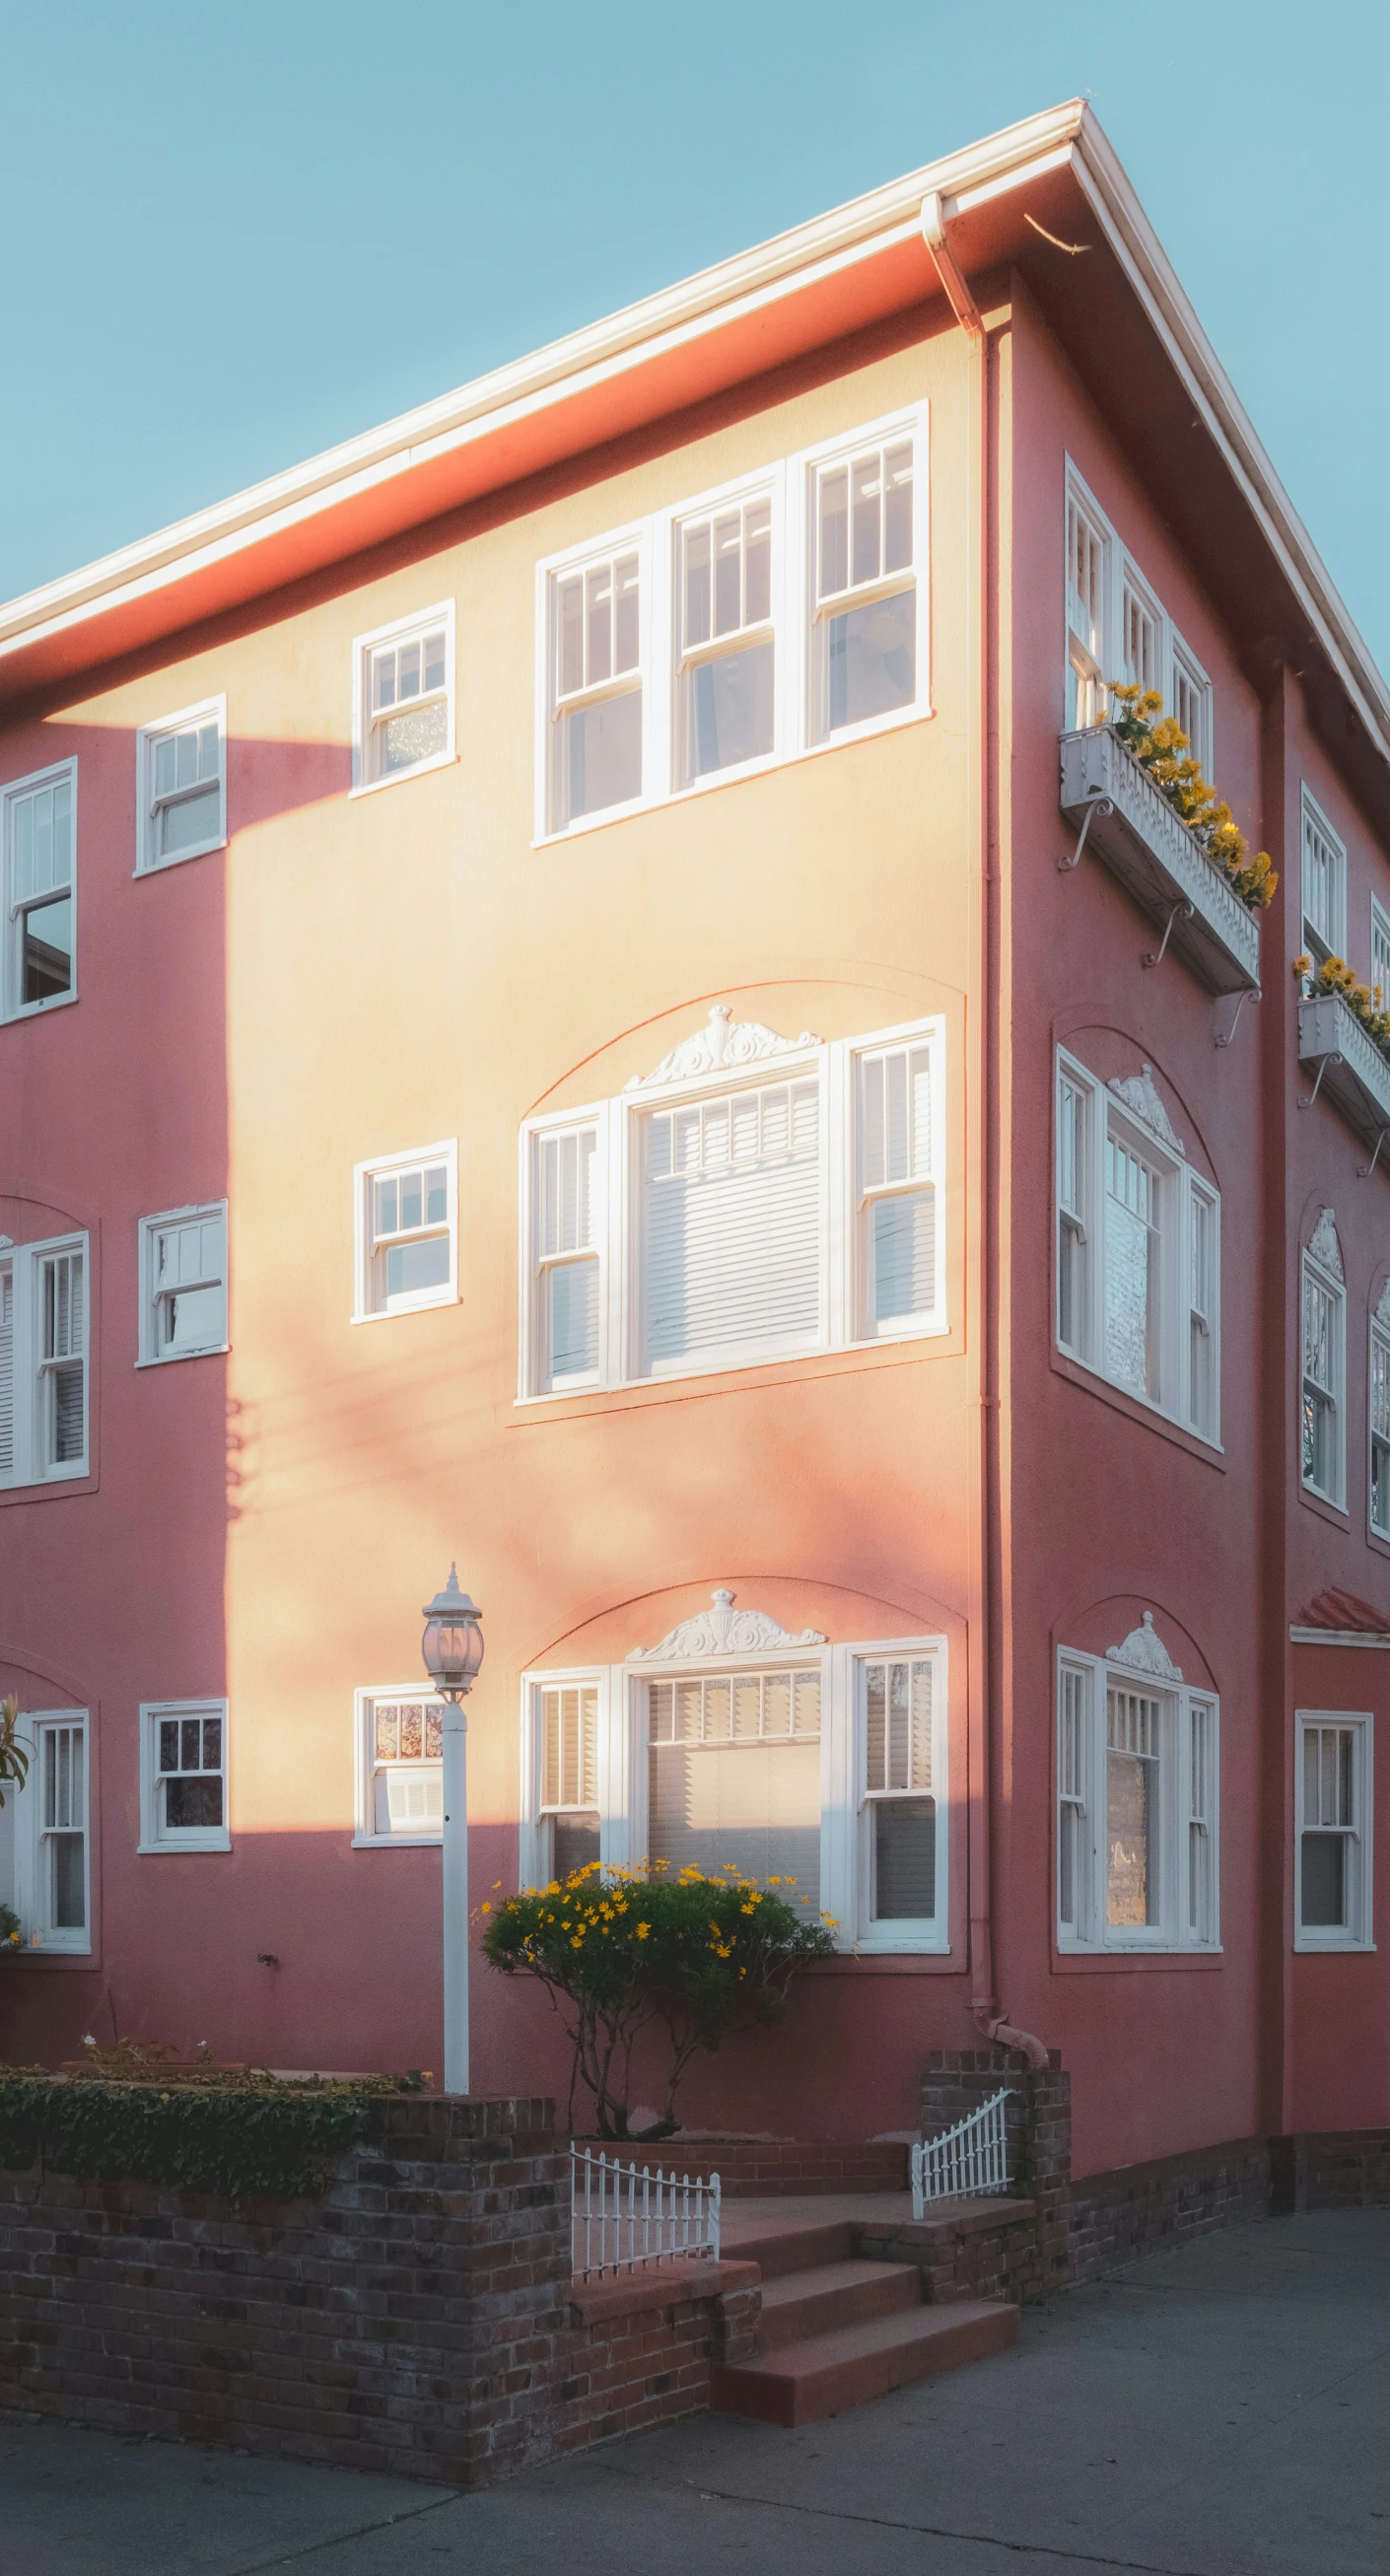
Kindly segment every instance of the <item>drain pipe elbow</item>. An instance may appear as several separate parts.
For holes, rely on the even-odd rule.
[[[1019,2051],[1024,2055],[1030,2068],[1044,2071],[1049,2065],[1049,2053],[1046,2045],[1035,2034],[1013,2025],[1003,2018],[993,2014],[991,2005],[976,2005],[972,2009],[977,2028],[990,2043]]]

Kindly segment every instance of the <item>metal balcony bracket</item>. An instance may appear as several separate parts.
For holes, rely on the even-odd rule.
[[[1157,952],[1147,952],[1141,955],[1140,963],[1143,968],[1157,968],[1162,962],[1177,918],[1193,918],[1194,907],[1191,901],[1183,900],[1171,906],[1162,941]]]
[[[1245,988],[1238,996],[1236,1008],[1229,1031],[1224,1037],[1217,1034],[1213,1043],[1218,1050],[1228,1048],[1234,1041],[1246,1001],[1253,999],[1257,1004],[1261,997],[1259,989]]]
[[[1375,1170],[1382,1148],[1390,1131],[1389,1127],[1382,1127],[1378,1134],[1374,1151],[1370,1163],[1366,1166],[1358,1167],[1358,1177],[1369,1178]]]
[[[1113,803],[1109,798],[1099,797],[1087,805],[1075,849],[1071,856],[1062,856],[1056,863],[1059,872],[1069,872],[1075,869],[1080,861],[1092,820],[1096,814],[1109,817],[1115,811]]]
[[[1316,1102],[1326,1068],[1329,1063],[1342,1061],[1339,1055],[1328,1055],[1320,1059],[1312,1093],[1307,1097],[1298,1101],[1295,1106],[1301,1111],[1311,1110]]]

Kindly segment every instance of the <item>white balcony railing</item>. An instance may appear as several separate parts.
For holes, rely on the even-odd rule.
[[[921,2221],[927,2201],[1007,2192],[1009,2185],[1007,2132],[1005,2106],[1012,2092],[1006,2087],[944,2134],[912,2148],[911,2181],[914,2220]]]
[[[588,2279],[638,2265],[686,2257],[719,2259],[721,2179],[716,2172],[706,2180],[641,2168],[572,2146],[572,2267],[576,2278]]]
[[[1323,994],[1301,1001],[1299,1008],[1299,1054],[1302,1065],[1316,1069],[1313,1093],[1301,1105],[1310,1107],[1320,1091],[1328,1094],[1351,1126],[1376,1146],[1390,1134],[1390,1064],[1345,1001],[1337,994]]]
[[[1218,994],[1259,991],[1259,927],[1256,919],[1109,724],[1061,735],[1061,808],[1092,852],[1103,861],[1208,989]]]

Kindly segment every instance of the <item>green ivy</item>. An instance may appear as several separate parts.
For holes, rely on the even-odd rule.
[[[419,2078],[350,2084],[326,2081],[282,2082],[267,2076],[213,2089],[194,2085],[66,2080],[34,2072],[0,2071],[0,2168],[23,2171],[34,2166],[101,2182],[128,2179],[226,2197],[236,2202],[262,2197],[285,2199],[323,2191],[331,2162],[365,2132],[374,2100],[385,2094],[419,2089]]]

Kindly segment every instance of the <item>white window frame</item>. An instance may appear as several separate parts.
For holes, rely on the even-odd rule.
[[[1295,1712],[1294,1949],[1301,1952],[1374,1951],[1373,1781],[1374,1719],[1370,1712],[1300,1709]],[[1305,1737],[1314,1727],[1350,1730],[1354,1738],[1352,1768],[1352,1818],[1348,1834],[1346,1925],[1305,1927],[1302,1920],[1303,1839],[1306,1830],[1327,1830],[1320,1817],[1310,1826],[1306,1813]]]
[[[548,1819],[539,1811],[541,1691],[548,1686],[596,1686],[598,1693],[598,1802],[601,1864],[607,1867],[632,1865],[649,1851],[647,1683],[773,1671],[816,1671],[822,1685],[820,1910],[837,1922],[836,1945],[842,1952],[950,1955],[949,1657],[946,1637],[932,1633],[809,1648],[774,1644],[741,1654],[610,1665],[538,1667],[522,1675],[520,1721],[520,1882],[523,1887],[549,1884],[551,1853]],[[933,1660],[933,1789],[936,1806],[936,1915],[929,1921],[874,1922],[869,1915],[869,1809],[861,1679],[863,1664],[884,1658]]]
[[[138,1367],[163,1366],[199,1357],[226,1353],[228,1349],[228,1202],[224,1200],[170,1210],[138,1220],[138,1258],[140,1303]],[[222,1294],[221,1330],[217,1336],[183,1349],[160,1348],[158,1308],[161,1300],[155,1274],[157,1237],[163,1228],[196,1222],[221,1224],[220,1262],[217,1274],[182,1284],[186,1293],[190,1287],[220,1287]]]
[[[1217,1694],[1112,1658],[1061,1647],[1056,1662],[1053,1775],[1054,1921],[1058,1951],[1072,1955],[1220,1952],[1220,1706]],[[1107,1692],[1111,1685],[1159,1703],[1158,1872],[1161,1919],[1151,1926],[1117,1926],[1108,1922]],[[1204,1714],[1208,1753],[1202,1814],[1194,1809],[1193,1720]],[[1074,1902],[1071,1919],[1063,1919],[1063,1835],[1072,1837]],[[1201,1851],[1196,1921],[1193,1925],[1193,1851]],[[1080,1688],[1068,1693],[1069,1675]]]
[[[136,876],[154,874],[224,848],[227,842],[227,703],[225,694],[218,694],[136,730]],[[158,743],[173,734],[202,728],[215,720],[218,730],[217,813],[214,827],[197,843],[163,856],[157,851],[155,815],[155,753]],[[198,787],[205,789],[210,781],[199,780]]]
[[[1333,955],[1345,960],[1347,943],[1347,848],[1304,781],[1301,790],[1300,867],[1301,943],[1319,965]],[[1325,843],[1332,887],[1328,915],[1331,937],[1316,928],[1310,916],[1309,898],[1312,887],[1311,841],[1315,835]]]
[[[1104,721],[1114,712],[1109,703],[1110,687],[1128,676],[1126,596],[1131,593],[1154,625],[1154,669],[1151,683],[1161,694],[1164,714],[1178,717],[1179,680],[1197,701],[1198,723],[1188,730],[1192,754],[1209,776],[1214,757],[1214,696],[1211,680],[1070,456],[1066,457],[1064,475],[1062,625],[1063,632],[1064,728],[1071,731]],[[1098,652],[1076,633],[1069,612],[1071,565],[1071,524],[1074,511],[1086,525],[1101,555],[1098,613]],[[1128,674],[1139,686],[1138,674]]]
[[[428,608],[394,620],[353,639],[352,748],[352,798],[372,794],[437,770],[456,761],[456,693],[455,604],[451,597]],[[419,640],[442,627],[445,634],[446,675],[443,695],[447,710],[445,748],[398,770],[373,776],[371,767],[373,722],[370,685],[370,655],[382,646]],[[437,693],[424,694],[410,705],[427,704]]]
[[[950,1246],[946,1111],[947,1059],[945,1017],[934,1016],[844,1040],[793,1048],[678,1082],[645,1082],[610,1099],[526,1120],[520,1131],[519,1206],[519,1402],[548,1402],[584,1392],[714,1374],[832,1350],[944,1335],[949,1329],[947,1283]],[[752,1350],[715,1351],[648,1366],[643,1364],[640,1196],[641,1122],[654,1112],[712,1097],[806,1080],[811,1075],[820,1084],[821,1232],[820,1322],[814,1337],[772,1340]],[[930,1048],[931,1186],[935,1197],[934,1303],[929,1313],[874,1326],[865,1312],[858,1122],[859,1064],[864,1057],[911,1044]],[[595,1132],[594,1227],[599,1270],[598,1369],[547,1386],[535,1167],[539,1139],[582,1129]]]
[[[358,1687],[354,1695],[354,1849],[393,1850],[441,1846],[443,1831],[425,1828],[417,1832],[379,1832],[376,1827],[375,1782],[378,1767],[375,1746],[375,1709],[378,1702],[409,1702],[428,1707],[436,1704],[435,1695],[418,1681]],[[437,1763],[426,1754],[414,1768],[438,1767],[442,1779],[442,1751]]]
[[[355,1308],[350,1320],[355,1324],[387,1322],[407,1314],[458,1303],[458,1229],[457,1138],[372,1158],[353,1167]],[[407,1231],[425,1240],[446,1231],[449,1248],[448,1279],[439,1285],[393,1297],[381,1306],[373,1305],[372,1265],[376,1247],[372,1195],[374,1183],[407,1171],[442,1164],[446,1167],[447,1211],[446,1228],[425,1226]]]
[[[1347,1307],[1344,1281],[1307,1244],[1301,1253],[1298,1361],[1298,1424],[1300,1479],[1303,1489],[1338,1510],[1346,1509],[1347,1425]],[[1306,1471],[1303,1455],[1303,1411],[1305,1399],[1305,1372],[1304,1363],[1307,1301],[1310,1285],[1329,1298],[1335,1347],[1331,1386],[1317,1389],[1330,1402],[1334,1427],[1334,1476],[1329,1484],[1319,1484]]]
[[[90,1955],[95,1947],[92,1920],[93,1868],[92,1723],[86,1709],[45,1709],[21,1713],[18,1732],[32,1755],[25,1787],[6,1794],[14,1800],[15,1911],[19,1914],[22,1942],[46,1954]],[[49,1870],[43,1847],[47,1829],[43,1817],[44,1761],[43,1739],[47,1733],[74,1726],[81,1728],[83,1743],[84,1801],[84,1925],[64,1928],[53,1925]]]
[[[0,1491],[86,1478],[90,1473],[92,1433],[91,1357],[92,1266],[90,1240],[83,1232],[12,1246],[0,1253],[0,1271],[12,1274],[13,1455],[9,1472],[0,1467]],[[43,1355],[43,1266],[48,1257],[79,1254],[83,1265],[82,1348],[62,1356],[81,1361],[83,1376],[83,1450],[79,1460],[46,1463],[49,1404],[45,1385],[55,1363]]]
[[[1370,969],[1368,979],[1374,996],[1376,985],[1380,987],[1379,1008],[1390,1009],[1390,913],[1373,892],[1370,898]]]
[[[0,785],[0,1022],[32,1019],[78,1000],[78,761],[74,756]],[[20,799],[37,789],[53,786],[66,777],[71,783],[71,868],[68,889],[72,921],[72,980],[68,991],[25,1003],[21,998],[23,915],[61,890],[56,888],[29,898],[17,899],[14,890],[14,810]]]
[[[1054,1081],[1053,1338],[1058,1351],[1134,1401],[1218,1451],[1221,1447],[1221,1202],[1220,1192],[1129,1108],[1123,1099],[1065,1048],[1057,1047]],[[1158,1397],[1135,1388],[1106,1367],[1106,1142],[1112,1135],[1156,1174],[1162,1196]],[[1197,1206],[1208,1212],[1209,1311],[1203,1318],[1209,1343],[1210,1421],[1197,1422],[1192,1350],[1199,1309],[1194,1302],[1193,1251]],[[1078,1168],[1068,1175],[1066,1090],[1078,1099]],[[1064,1339],[1064,1273],[1069,1265],[1075,1300],[1072,1339]]]
[[[1375,1384],[1378,1361],[1387,1387],[1390,1392],[1390,1318],[1383,1319],[1377,1309],[1369,1317],[1367,1389],[1367,1504],[1368,1526],[1375,1537],[1390,1544],[1390,1426],[1384,1431],[1377,1430],[1375,1414]],[[1383,1495],[1385,1508],[1383,1521],[1375,1518],[1376,1459],[1378,1446],[1384,1453]]]
[[[838,748],[931,716],[931,546],[929,405],[924,401],[897,410],[835,437],[547,556],[535,568],[535,846],[562,839],[679,798],[699,795],[794,760]],[[817,724],[813,682],[815,611],[813,501],[818,471],[875,445],[909,441],[913,444],[913,528],[916,688],[912,703],[822,736]],[[770,626],[775,648],[773,749],[753,759],[685,778],[681,744],[680,533],[690,520],[764,496],[772,502],[772,593]],[[639,682],[643,693],[641,794],[568,820],[556,792],[555,600],[561,579],[633,550],[639,555]],[[878,589],[906,587],[905,577],[888,576]]]
[[[230,1828],[230,1788],[228,1702],[224,1699],[191,1699],[142,1704],[139,1711],[141,1827],[137,1851],[142,1856],[174,1852],[227,1852],[232,1848]],[[161,1773],[158,1760],[160,1722],[188,1720],[217,1720],[221,1727],[221,1770],[201,1772],[198,1776],[221,1778],[223,1818],[221,1826],[170,1828],[164,1825],[160,1792]]]

